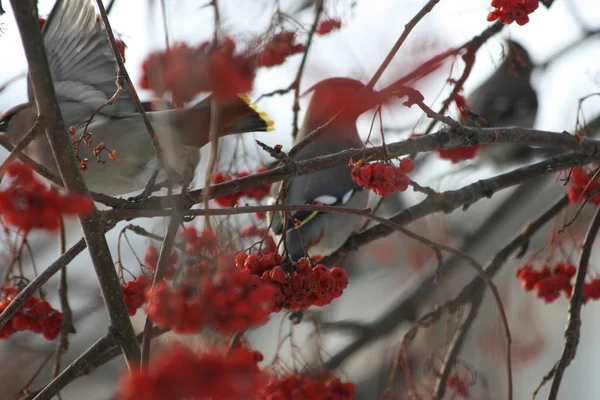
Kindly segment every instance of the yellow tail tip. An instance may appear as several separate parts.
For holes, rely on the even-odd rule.
[[[244,101],[249,107],[255,111],[266,124],[266,131],[269,132],[274,130],[274,121],[270,119],[267,113],[259,110],[256,104],[254,104],[249,96],[243,93],[238,93],[238,97]]]

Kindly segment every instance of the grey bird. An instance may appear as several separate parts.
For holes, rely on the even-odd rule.
[[[538,100],[536,92],[531,84],[531,77],[534,66],[526,49],[515,41],[508,40],[506,44],[507,49],[505,58],[496,71],[467,97],[467,105],[474,114],[473,119],[461,118],[461,124],[468,126],[479,125],[493,127],[509,127],[516,126],[526,128],[533,128],[538,110]],[[513,163],[526,161],[537,154],[542,155],[537,149],[526,146],[507,144],[484,145],[479,153],[497,165],[502,166]]]
[[[73,138],[74,142],[80,138],[85,124],[92,115],[116,93],[117,65],[114,58],[103,26],[90,0],[57,0],[55,5],[43,29],[43,38],[61,111],[67,127],[77,126],[77,135]],[[89,162],[83,176],[90,190],[111,195],[121,195],[145,188],[149,181],[159,169],[159,163],[149,135],[126,86],[114,103],[102,109],[87,128],[94,146],[103,143],[106,149],[115,150],[117,157],[115,162],[97,163],[91,147],[83,144],[79,145],[78,155],[81,159],[88,158]],[[209,142],[211,103],[210,97],[188,108],[183,109],[148,112],[148,117],[155,131],[167,165],[179,175],[180,183],[190,182],[200,158],[199,149]],[[236,100],[220,106],[219,122],[219,136],[249,132],[267,131],[273,129],[273,124],[249,102],[246,96],[242,95]],[[30,86],[28,92],[29,102],[12,108],[0,117],[0,131],[15,145],[36,122],[37,111],[32,91]],[[42,126],[38,126],[33,142],[26,148],[25,153],[34,160],[56,173],[57,169]],[[163,180],[167,176],[161,169],[158,179]]]
[[[361,82],[347,78],[332,78],[319,82],[308,91],[313,93],[296,141],[300,141],[313,131],[328,122],[337,114],[341,112],[325,129],[321,135],[297,153],[293,160],[299,161],[330,154],[353,148],[363,147],[356,125],[359,116],[383,101],[379,92],[367,89]],[[270,215],[271,230],[277,238],[285,235],[285,249],[293,262],[307,254],[312,257],[329,255],[340,248],[353,233],[360,228],[361,216],[347,214],[297,211],[288,213],[287,223],[283,213],[276,212]],[[287,188],[287,204],[316,204],[345,207],[355,209],[367,208],[369,193],[355,183],[351,177],[351,165],[328,169],[307,175],[290,178]],[[272,194],[276,197],[280,186],[274,184]]]

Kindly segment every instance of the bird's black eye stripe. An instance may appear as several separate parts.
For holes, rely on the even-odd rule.
[[[15,114],[8,114],[10,115],[5,115],[0,121],[0,132],[6,132],[8,128],[10,121]]]

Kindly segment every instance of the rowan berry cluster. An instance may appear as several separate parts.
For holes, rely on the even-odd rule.
[[[450,161],[453,163],[457,163],[468,159],[472,159],[476,156],[479,149],[482,145],[477,145],[473,146],[464,146],[445,149],[440,149],[436,151],[439,157]]]
[[[224,333],[232,333],[246,329],[250,327],[263,324],[267,319],[271,311],[269,304],[277,290],[275,286],[267,283],[259,277],[240,270],[229,268],[220,272],[216,279],[205,279],[201,287],[204,306],[209,316],[208,326],[217,331]]]
[[[536,295],[547,303],[551,303],[560,297],[560,293],[563,291],[567,298],[571,296],[573,288],[570,282],[576,273],[576,267],[572,264],[568,263],[559,262],[553,268],[547,265],[543,266],[539,271],[534,269],[531,265],[525,265],[517,270],[517,276],[522,282],[523,288],[527,291],[531,291],[535,289]]]
[[[233,207],[238,204],[240,198],[245,197],[258,201],[263,199],[269,195],[271,184],[266,184],[259,186],[243,190],[243,191],[226,195],[215,199],[215,202],[222,207]],[[234,179],[250,176],[250,172],[246,171],[243,171],[235,175],[229,173],[215,172],[212,177],[212,184],[218,184],[230,181]],[[266,167],[259,167],[256,172],[258,173],[266,171]]]
[[[146,303],[145,294],[146,290],[153,284],[147,276],[142,274],[134,280],[126,283],[121,287],[128,313],[131,316],[135,315],[138,309],[142,307]]]
[[[272,378],[266,386],[259,391],[257,398],[259,400],[280,400],[295,399],[318,400],[322,399],[333,400],[353,400],[356,388],[353,382],[342,382],[339,378],[327,376],[318,376],[307,374],[294,374],[292,375]]]
[[[583,202],[586,201],[598,206],[600,203],[600,174],[592,173],[588,173],[584,167],[574,167],[570,173],[567,192],[569,200],[573,203]]]
[[[435,150],[440,158],[448,160],[453,163],[457,163],[466,160],[475,158],[479,149],[480,149],[481,145],[477,145],[473,146],[462,146],[444,149]],[[462,96],[459,95],[455,97],[455,101],[461,113],[461,117],[464,113],[467,118],[468,116],[466,102],[466,100],[464,104],[462,102],[464,99],[461,100]],[[411,138],[419,137],[423,135],[414,133],[410,135],[410,139]]]
[[[54,340],[60,332],[63,319],[62,313],[52,308],[48,302],[38,297],[30,297],[25,303],[0,330],[0,339],[7,339],[15,332],[28,330],[37,333],[41,333],[46,340]],[[0,312],[3,312],[19,293],[15,286],[10,285],[2,289],[2,298],[0,301]]]
[[[381,161],[369,164],[367,164],[363,159],[354,164],[351,173],[352,179],[359,185],[374,192],[380,196],[384,197],[395,191],[402,192],[407,190],[410,180],[406,174],[411,172],[415,166],[414,161],[409,158],[405,158],[400,161],[399,167],[394,166],[390,161]]]
[[[231,267],[226,267],[214,276],[206,274],[209,269],[203,268],[196,270],[197,274],[189,274],[187,280],[181,284],[170,288],[164,280],[145,292],[148,303],[146,313],[159,328],[170,328],[177,333],[192,333],[200,331],[203,327],[208,326],[217,331],[228,334],[264,323],[271,312],[270,302],[277,289],[257,276]]]
[[[469,388],[465,380],[456,374],[451,374],[448,378],[447,384],[448,388],[452,389],[456,397],[461,398],[469,398]]]
[[[262,277],[263,273],[274,268],[282,263],[282,259],[280,255],[271,251],[263,251],[258,253],[247,254],[243,252],[238,253],[235,258],[235,264],[236,268],[243,270],[251,274],[257,275]]]
[[[600,298],[600,278],[596,278],[591,281],[584,284],[583,291],[583,296],[585,301],[587,301],[591,299],[595,300],[599,300]]]
[[[216,350],[198,353],[182,345],[174,345],[155,356],[151,361],[148,369],[135,368],[130,373],[123,373],[117,392],[117,400],[129,400],[150,399],[155,400],[194,399],[244,400],[254,398],[258,392],[268,382],[268,375],[259,369],[257,365],[263,358],[260,353],[244,348],[239,347],[232,349],[226,353]]]
[[[159,253],[159,249],[151,244],[147,249],[144,258],[144,265],[149,271],[153,273],[156,269],[158,263]],[[166,267],[164,273],[164,278],[168,280],[172,278],[175,274],[177,265],[179,259],[178,255],[176,251],[172,251],[168,258]]]
[[[193,227],[187,227],[183,229],[182,234],[185,246],[185,251],[190,254],[197,256],[204,255],[208,255],[215,256],[218,252],[218,240],[216,234],[210,229],[205,229],[201,232],[199,232]]]
[[[260,186],[250,188],[245,190],[241,192],[241,196],[244,196],[254,200],[259,201],[263,199],[269,195],[272,184],[265,184]],[[249,171],[243,171],[238,173],[236,179],[252,175]],[[262,166],[257,169],[255,173],[261,173],[267,171],[267,167]]]
[[[271,307],[271,312],[278,312],[282,309],[294,310],[305,309],[313,305],[320,306],[327,305],[336,298],[340,297],[348,282],[348,276],[343,269],[334,267],[330,269],[322,264],[311,265],[311,261],[304,257],[293,264],[293,272],[287,272],[281,265],[281,257],[271,252],[267,252],[261,255],[240,253],[236,256],[236,267],[262,277],[262,281],[272,282],[278,289],[272,298]]]
[[[140,84],[142,88],[153,90],[160,98],[167,93],[172,93],[173,103],[177,106],[182,106],[193,99],[200,92],[212,92],[216,99],[220,101],[225,101],[238,98],[239,93],[251,92],[256,71],[253,58],[245,54],[235,54],[236,43],[230,38],[224,37],[216,43],[205,42],[197,47],[193,47],[180,43],[175,44],[166,50],[153,53],[143,62],[143,76]]]
[[[271,40],[267,44],[262,52],[258,56],[257,67],[270,67],[280,65],[284,63],[287,57],[304,52],[306,47],[302,44],[295,43],[295,32],[283,31],[273,36]]]
[[[336,19],[328,19],[319,23],[319,24],[316,29],[316,34],[319,35],[324,35],[328,34],[333,31],[338,30],[341,28],[341,21]]]
[[[523,25],[529,22],[529,15],[539,7],[539,0],[492,0],[491,5],[496,9],[488,14],[487,19],[490,22],[500,19],[505,24],[510,24],[515,21],[519,25]]]
[[[4,222],[19,229],[25,234],[35,228],[51,230],[57,230],[61,223],[63,215],[87,215],[93,211],[93,203],[88,197],[81,195],[72,195],[62,194],[55,189],[46,185],[35,177],[32,168],[22,163],[14,162],[6,166],[6,173],[8,177],[12,178],[9,185],[0,191],[0,213]]]

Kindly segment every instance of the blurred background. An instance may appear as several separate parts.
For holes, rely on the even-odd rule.
[[[437,265],[432,250],[397,233],[351,253],[344,263],[350,274],[350,283],[343,296],[324,308],[307,314],[303,323],[292,327],[285,313],[273,315],[267,324],[249,333],[250,342],[264,354],[267,364],[274,357],[278,342],[292,329],[301,357],[284,346],[278,355],[287,361],[318,366],[361,338],[361,329],[342,329],[335,321],[358,321],[363,327],[387,317],[379,326],[385,334],[368,341],[339,361],[339,375],[358,383],[358,399],[376,399],[384,393],[399,342],[414,318],[455,296],[474,275],[472,267],[457,262],[436,287],[414,298]],[[515,39],[528,50],[535,65],[533,81],[540,103],[535,128],[551,131],[574,131],[578,117],[590,121],[600,114],[600,95],[587,99],[578,112],[579,98],[600,92],[600,3],[594,0],[557,0],[549,10],[540,5],[526,26],[510,25],[482,46],[464,91],[467,95],[492,73],[502,60],[504,38]],[[313,40],[301,84],[301,92],[326,77],[345,76],[368,82],[410,19],[426,3],[422,1],[364,0],[327,0],[326,16],[342,20],[342,29]],[[528,223],[563,194],[565,189],[553,177],[528,184],[515,195],[513,190],[503,191],[465,211],[459,210],[449,215],[437,214],[410,225],[410,229],[433,240],[464,249],[483,265]],[[509,261],[495,279],[503,299],[513,337],[514,399],[528,398],[562,353],[568,303],[564,297],[549,305],[523,290],[513,271],[528,258]],[[142,61],[153,51],[166,48],[163,14],[170,44],[182,41],[193,45],[211,39],[213,32],[213,9],[201,1],[167,0],[163,12],[160,0],[117,0],[109,14],[113,28],[126,45],[126,66],[134,82],[140,81]],[[486,0],[441,1],[415,28],[376,87],[383,87],[438,53],[468,41],[490,25],[485,19],[491,8]],[[497,307],[488,294],[459,357],[461,372],[472,379],[471,398],[506,399],[505,342]],[[69,289],[77,334],[70,336],[71,345],[63,360],[65,366],[106,332],[107,320],[89,257],[83,253],[69,265]],[[220,169],[251,170],[271,160],[254,145],[253,138],[288,149],[292,145],[292,93],[262,99],[258,104],[275,122],[275,132],[221,140]],[[219,0],[223,32],[244,43],[267,31],[277,4],[308,29],[314,18],[314,5],[308,0]],[[600,369],[600,349],[594,333],[600,322],[595,316],[600,309],[594,301],[583,308],[582,335],[576,357],[564,376],[559,398],[595,399],[600,387],[600,381],[593,378]],[[55,345],[32,334],[20,333],[0,344],[0,358],[11,361],[0,366],[0,399],[10,398],[25,386]],[[3,1],[7,13],[0,17],[0,87],[0,113],[26,100],[26,63],[9,2]],[[455,164],[431,156],[418,160],[418,172],[411,179],[440,191],[454,189],[511,169],[515,165],[495,166],[476,160]],[[445,316],[433,328],[422,330],[408,348],[408,364],[417,387],[425,387],[431,378],[433,366],[442,358],[454,325],[466,310]],[[529,246],[529,253],[550,252],[549,239],[561,240],[571,261],[577,262],[590,214],[588,209],[562,236],[556,233],[575,212],[574,206],[538,234]],[[110,399],[123,362],[116,360],[73,382],[62,393],[64,399]],[[384,108],[382,121],[388,143],[406,138],[411,132],[424,132],[429,122],[416,107],[409,110],[398,103]],[[290,85],[296,74],[302,55],[295,55],[282,66],[259,70],[251,98]],[[432,108],[437,110],[449,92],[447,78],[459,76],[464,65],[459,59],[454,66],[450,62],[417,85]],[[30,237],[36,267],[41,271],[57,257],[57,236],[36,233]],[[424,198],[411,190],[389,201],[387,215],[392,215]],[[149,240],[130,233],[129,240],[138,257],[142,257]],[[164,221],[144,219],[132,222],[158,234],[164,229]],[[116,260],[119,235],[125,222],[106,235]],[[362,115],[357,126],[365,139],[368,135],[373,113]],[[82,236],[76,222],[69,225],[67,244],[72,245]],[[124,246],[120,262],[135,267],[138,263],[132,251]],[[29,387],[36,388],[48,381],[51,367],[47,365]],[[56,279],[47,284],[48,300],[57,308]],[[40,16],[49,14],[53,0],[39,0]],[[401,399],[406,394],[407,382],[400,371],[397,388]],[[590,267],[594,277],[600,270],[594,250]],[[312,321],[325,322],[317,342]],[[395,314],[389,312],[408,298],[413,302]],[[208,157],[204,156],[196,176],[203,177]],[[228,222],[234,227],[249,223],[241,217]],[[143,324],[142,311],[134,317],[138,330]],[[308,96],[301,101],[300,118],[305,110]],[[151,100],[151,94],[141,91],[142,100]],[[203,187],[203,178],[196,180],[194,187]],[[450,115],[457,117],[456,108],[451,106]],[[547,389],[540,392],[541,399],[547,396]]]

